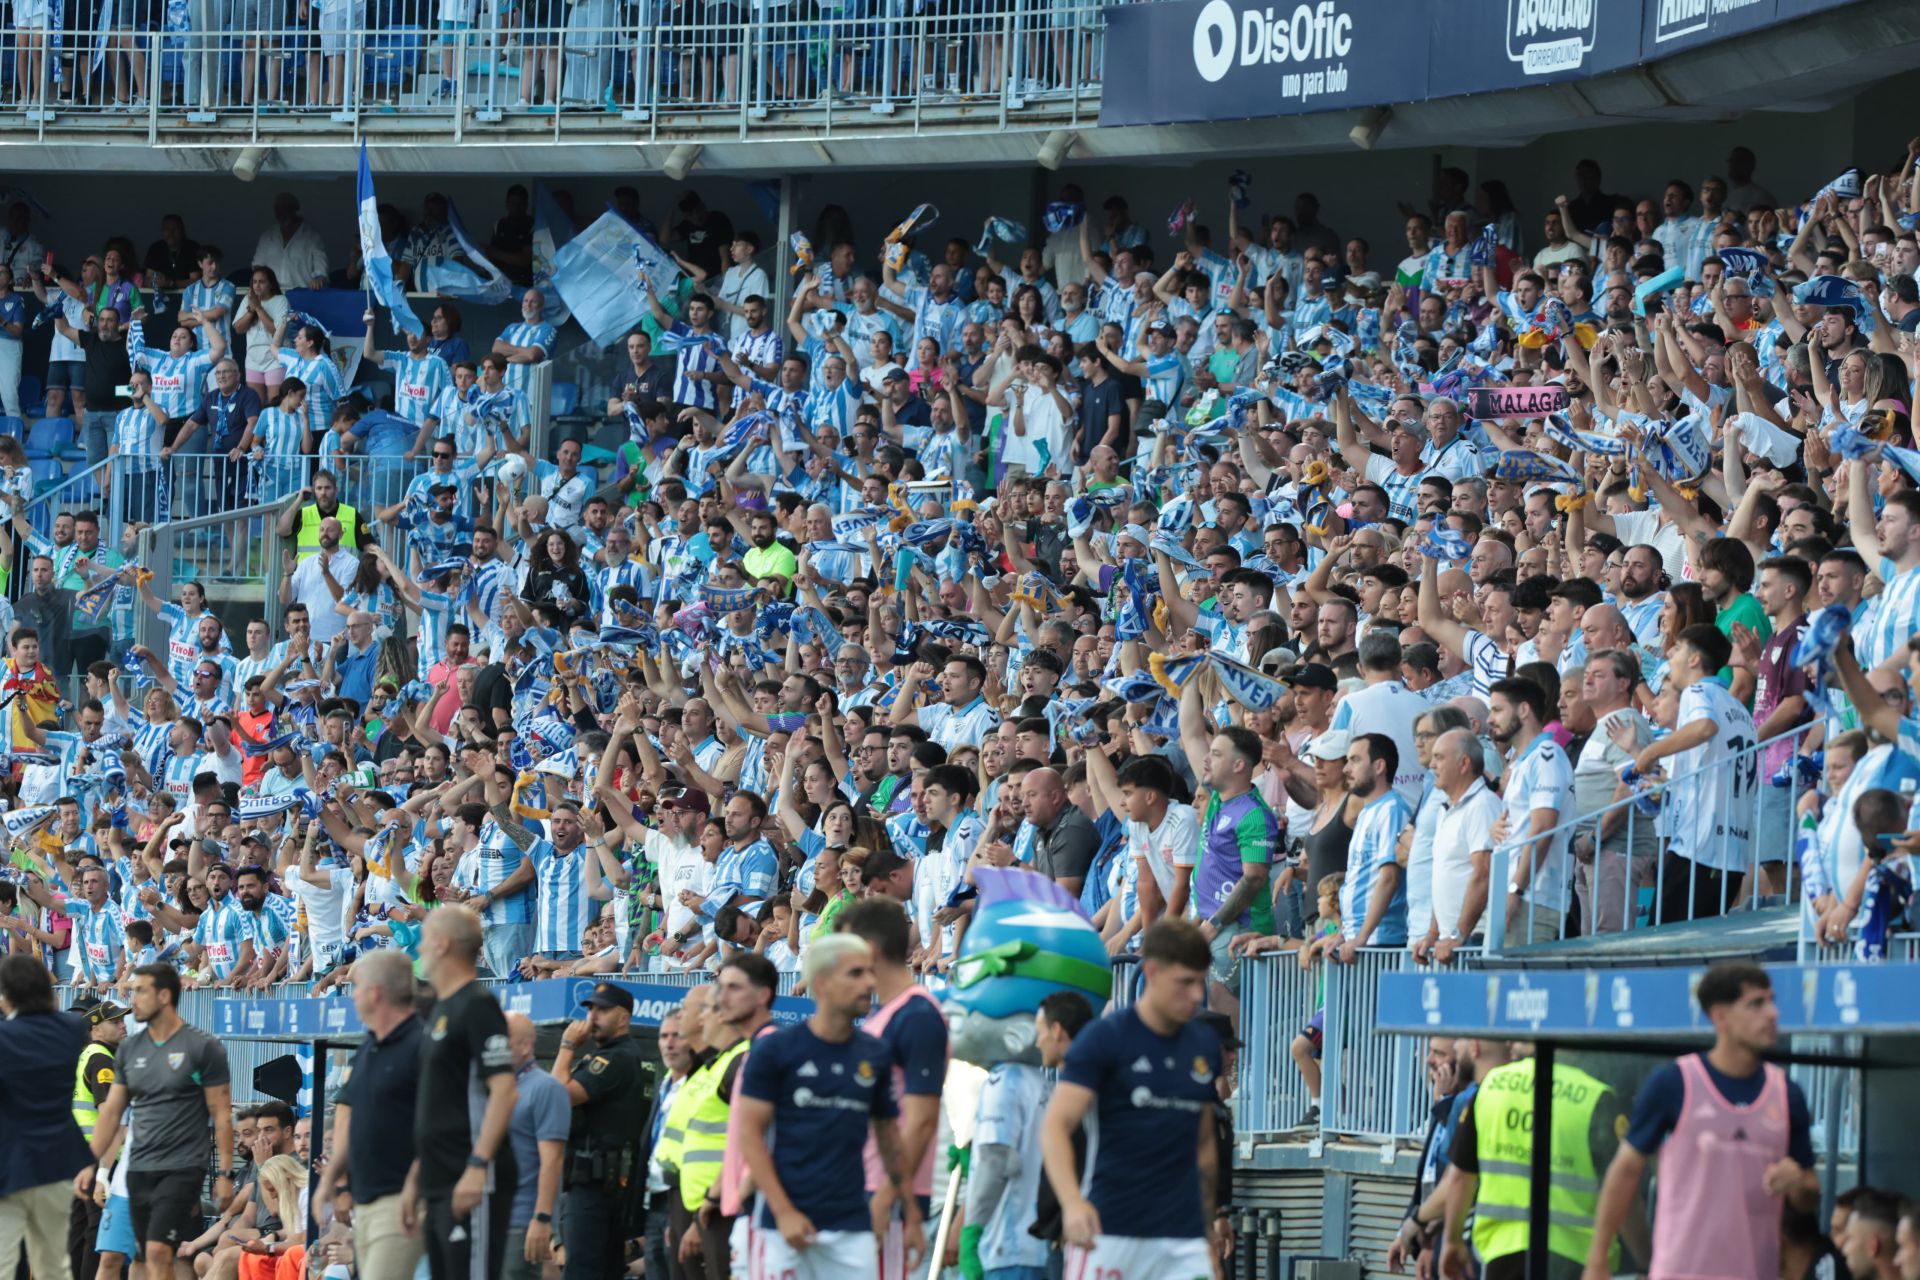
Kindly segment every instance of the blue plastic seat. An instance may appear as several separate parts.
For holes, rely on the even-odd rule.
[[[25,430],[25,424],[21,419],[8,416],[0,416],[0,433],[17,438],[24,438]]]
[[[27,428],[25,442],[25,453],[29,459],[58,457],[63,450],[72,446],[75,439],[75,426],[72,419],[65,417],[35,419]]]
[[[45,391],[42,379],[33,375],[23,375],[19,388],[20,399],[23,409],[28,405],[44,406]]]
[[[580,396],[579,385],[573,382],[554,382],[550,390],[550,415],[557,418],[572,413],[578,407]]]
[[[28,466],[35,479],[35,494],[42,494],[56,487],[64,481],[65,475],[61,462],[57,458],[43,457],[29,458]]]

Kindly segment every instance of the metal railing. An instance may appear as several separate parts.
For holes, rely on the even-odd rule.
[[[1658,787],[1658,809],[1644,812],[1641,795],[1619,800],[1561,823],[1532,838],[1511,834],[1492,852],[1485,930],[1487,954],[1499,955],[1510,945],[1555,941],[1569,936],[1573,911],[1582,910],[1582,933],[1614,932],[1768,906],[1784,900],[1784,888],[1792,882],[1795,811],[1803,792],[1797,770],[1786,768],[1784,784],[1776,786],[1766,763],[1792,759],[1798,743],[1814,726],[1809,723],[1760,742],[1737,742],[1732,757],[1669,779]],[[1551,852],[1535,863],[1525,903],[1534,911],[1531,937],[1508,930],[1506,886],[1523,847],[1545,842]],[[1684,900],[1668,902],[1669,841],[1684,829],[1690,855]],[[1599,868],[1610,867],[1621,883],[1616,927],[1593,929],[1586,922],[1601,920],[1599,893]],[[1782,895],[1760,894],[1762,866],[1780,863]],[[1728,868],[1709,892],[1699,870],[1703,862]],[[1541,936],[1541,917],[1549,917],[1547,936]],[[1599,837],[1602,826],[1616,825],[1611,834]],[[1581,884],[1592,886],[1584,896],[1576,891]],[[1575,853],[1584,844],[1590,854]]]
[[[464,31],[408,26],[243,29],[195,20],[192,31],[60,31],[49,34],[10,27],[0,39],[0,122],[38,134],[71,129],[145,130],[149,141],[232,133],[282,143],[349,125],[355,134],[390,118],[410,134],[480,130],[527,140],[614,131],[631,140],[635,125],[761,136],[804,124],[806,131],[922,127],[924,112],[938,112],[940,127],[1005,128],[1010,113],[1029,112],[1050,122],[1097,118],[1104,6],[1096,0],[1064,5],[1023,2],[1008,10],[984,0],[963,0],[935,15],[852,1],[808,7],[760,1],[745,23],[729,8],[724,20],[694,20],[691,0],[628,9],[610,0],[580,0],[564,26],[523,27],[486,20]]]
[[[281,563],[281,540],[276,522],[283,503],[264,503],[154,525],[139,532],[135,558],[154,574],[152,590],[164,600],[177,597],[175,584],[191,580],[232,585],[231,598],[258,605],[268,626],[277,633],[280,615],[277,589]],[[165,654],[168,630],[155,614],[140,608],[136,626],[145,644]]]

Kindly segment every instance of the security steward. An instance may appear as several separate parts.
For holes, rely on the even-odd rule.
[[[625,1242],[641,1234],[646,1169],[643,1146],[648,1109],[647,1068],[643,1052],[629,1033],[634,1004],[632,992],[611,983],[600,983],[582,1004],[590,1012],[566,1027],[551,1073],[566,1088],[574,1109],[564,1175],[566,1194],[562,1238],[566,1253],[564,1280],[604,1280],[625,1274]]]
[[[116,1050],[126,1035],[124,1019],[130,1014],[129,1008],[89,996],[73,1003],[69,1011],[82,1016],[89,1026],[90,1039],[77,1061],[71,1103],[73,1116],[84,1138],[91,1141],[98,1118],[99,1108],[109,1094],[115,1079],[114,1066]],[[94,1280],[99,1265],[96,1245],[103,1205],[92,1196],[75,1197],[70,1214],[68,1250],[73,1280]]]
[[[1488,1072],[1458,1119],[1450,1155],[1455,1180],[1448,1198],[1441,1272],[1449,1280],[1470,1274],[1463,1228],[1469,1208],[1473,1215],[1472,1245],[1481,1262],[1483,1280],[1526,1280],[1529,1242],[1535,1107],[1536,1060],[1529,1054]],[[1563,1060],[1553,1062],[1546,1278],[1550,1280],[1580,1280],[1593,1239],[1600,1181],[1626,1131],[1628,1110],[1608,1084]],[[1617,1246],[1609,1258],[1616,1274],[1621,1266]]]

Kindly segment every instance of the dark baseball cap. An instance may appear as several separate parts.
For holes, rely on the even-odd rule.
[[[612,983],[600,983],[595,986],[591,995],[581,1002],[583,1007],[590,1007],[606,1009],[618,1008],[632,1014],[635,1003],[633,994],[625,988]]]
[[[90,1026],[96,1026],[103,1022],[120,1020],[129,1016],[131,1009],[112,1002],[92,997],[84,997],[70,1006],[70,1011],[84,1016]]]
[[[666,796],[660,802],[660,808],[706,814],[711,811],[710,801],[705,791],[698,788],[685,788],[681,793]]]
[[[882,378],[882,382],[903,381],[910,381],[910,374],[903,368],[897,365],[889,368]]]
[[[1307,663],[1296,667],[1281,675],[1282,682],[1291,686],[1331,692],[1337,689],[1338,682],[1332,670],[1323,664]]]

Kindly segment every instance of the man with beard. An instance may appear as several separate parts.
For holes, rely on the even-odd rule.
[[[337,594],[325,581],[330,576],[340,590],[350,588],[359,570],[359,558],[343,545],[343,524],[338,518],[329,517],[319,522],[313,550],[297,563],[293,551],[284,552],[284,571],[279,590],[281,605],[300,604],[305,608],[312,641],[325,644],[344,631],[346,618],[335,610]],[[192,649],[187,649],[186,660],[192,662]]]
[[[748,519],[748,535],[751,546],[742,558],[742,568],[748,580],[757,585],[764,579],[777,577],[782,580],[777,585],[779,594],[785,595],[797,568],[797,558],[792,550],[776,539],[774,516],[766,512],[756,512]]]
[[[1547,707],[1546,693],[1530,679],[1511,677],[1494,682],[1490,695],[1489,731],[1507,758],[1502,790],[1505,811],[1492,832],[1498,848],[1503,844],[1509,853],[1505,935],[1508,947],[1558,938],[1567,897],[1567,832],[1561,825],[1575,813],[1575,793],[1572,770],[1564,751],[1544,729]]]
[[[290,953],[290,918],[268,904],[268,874],[261,866],[244,866],[236,873],[235,890],[247,936],[252,945],[254,958],[253,971],[244,977],[245,984],[266,986],[278,981],[286,974]]]

